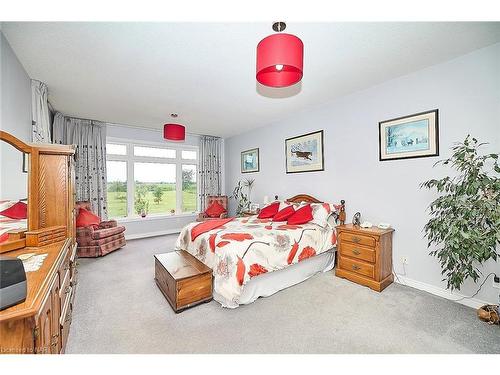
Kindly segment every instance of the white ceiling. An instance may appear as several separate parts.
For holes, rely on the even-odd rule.
[[[46,83],[49,88],[49,99],[54,108],[70,115],[116,123],[160,129],[172,112],[179,112],[178,122],[186,124],[189,132],[229,137],[291,116],[295,113],[338,97],[449,59],[500,41],[500,23],[290,23],[286,31],[297,35],[305,43],[304,75],[301,83],[286,89],[269,89],[257,84],[255,78],[255,56],[257,43],[272,32],[270,23],[36,23],[31,22],[3,23],[2,30],[29,75]]]

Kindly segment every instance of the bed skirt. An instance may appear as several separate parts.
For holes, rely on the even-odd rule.
[[[336,247],[332,249],[278,271],[266,273],[253,278],[245,284],[241,296],[237,302],[231,301],[227,301],[214,290],[213,298],[225,307],[234,308],[244,304],[250,304],[260,297],[267,297],[272,295],[279,291],[304,281],[318,273],[330,271],[334,268]]]

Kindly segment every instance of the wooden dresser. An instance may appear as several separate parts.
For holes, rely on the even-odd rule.
[[[76,260],[75,220],[76,216],[74,205],[75,200],[74,189],[75,177],[73,156],[75,147],[49,144],[27,144],[7,133],[0,131],[0,140],[10,144],[20,151],[29,155],[28,172],[27,229],[9,232],[8,241],[0,243],[0,252],[3,256],[14,257],[24,254],[47,255],[39,269],[26,273],[27,285],[27,295],[25,301],[0,311],[0,353],[16,354],[63,353],[67,341],[77,281]]]
[[[372,289],[380,292],[393,282],[392,265],[392,235],[395,229],[380,229],[376,227],[368,228],[355,227],[351,224],[336,226],[337,232],[337,247],[338,261],[335,274],[339,277],[345,278],[356,283],[370,287]]]

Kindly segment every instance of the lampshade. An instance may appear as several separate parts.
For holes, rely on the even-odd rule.
[[[273,34],[261,40],[257,47],[257,52],[256,77],[257,81],[266,86],[275,87],[284,87],[292,85],[300,81],[303,75],[303,42],[297,37],[291,34],[280,33]]]
[[[163,133],[164,139],[175,141],[184,141],[185,139],[185,128],[183,125],[177,124],[164,124],[164,128]]]

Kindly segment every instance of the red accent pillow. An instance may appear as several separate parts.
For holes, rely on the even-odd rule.
[[[295,213],[295,210],[293,206],[291,205],[284,208],[277,213],[276,214],[273,218],[273,220],[274,222],[285,221]]]
[[[23,202],[18,202],[16,203],[10,207],[0,212],[0,215],[2,215],[12,219],[26,219],[27,217],[27,204]]]
[[[101,221],[100,217],[85,209],[83,208],[79,208],[79,213],[76,219],[76,227],[80,227],[97,226],[99,225]]]
[[[205,210],[206,215],[212,218],[219,218],[221,215],[222,214],[226,212],[226,209],[217,201],[213,201],[211,205]]]
[[[307,205],[302,207],[297,210],[292,216],[288,218],[287,224],[294,225],[303,224],[307,223],[313,219],[312,213],[312,209],[310,204]]]
[[[261,219],[272,218],[278,213],[280,202],[275,202],[263,208],[259,213],[258,218]]]

